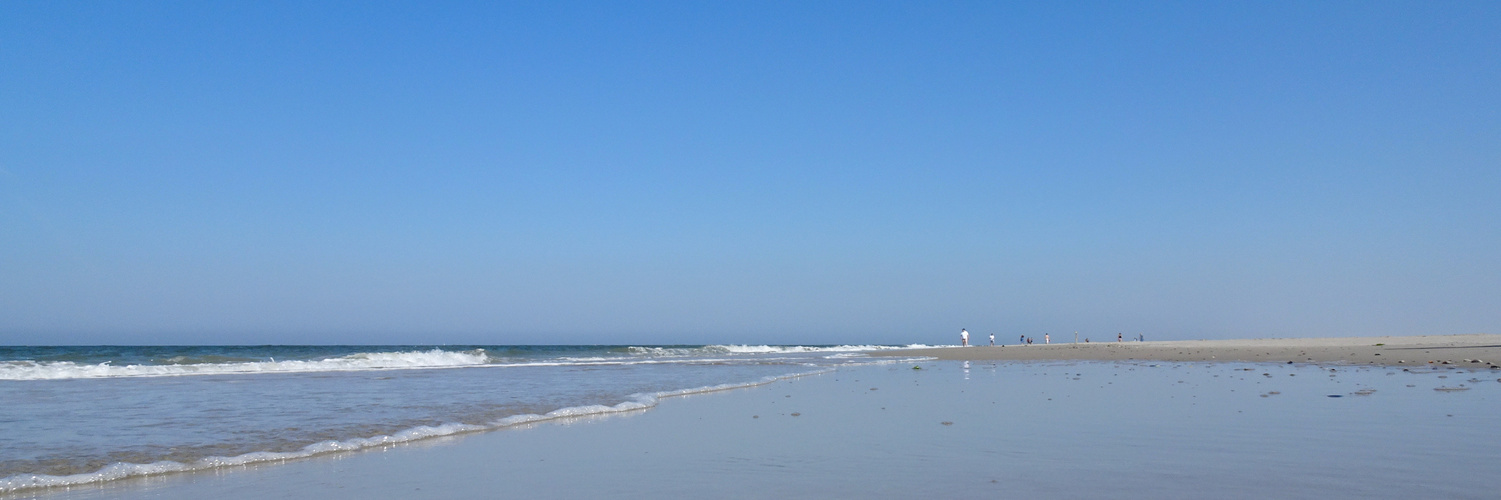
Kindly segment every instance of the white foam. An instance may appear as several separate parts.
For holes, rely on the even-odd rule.
[[[0,493],[9,493],[30,489],[99,483],[121,479],[178,472],[195,471],[265,462],[303,458],[333,452],[348,451],[483,430],[488,427],[464,424],[446,424],[439,426],[422,426],[387,435],[338,441],[326,441],[312,444],[294,452],[255,452],[229,457],[208,457],[189,463],[162,461],[148,464],[114,463],[95,472],[61,476],[34,474],[21,474],[0,479]]]
[[[441,368],[476,366],[488,364],[492,360],[483,350],[467,351],[448,351],[435,349],[427,351],[357,353],[341,357],[318,360],[300,360],[253,362],[156,365],[79,364],[67,361],[49,362],[23,361],[0,361],[0,380],[47,380],[134,377],[157,377],[205,375],[272,373],[291,373]]]
[[[149,364],[116,365],[109,363],[83,364],[67,361],[0,361],[0,380],[47,380],[242,374],[332,372],[415,369],[456,368],[483,366],[506,367],[652,364],[667,363],[710,363],[735,361],[727,356],[821,353],[857,355],[863,351],[929,347],[922,345],[899,346],[859,345],[820,346],[712,345],[692,348],[654,347],[629,347],[630,357],[566,357],[543,361],[519,361],[505,362],[491,357],[482,350],[464,351],[447,351],[440,349],[421,351],[357,353],[341,357],[317,360],[295,360],[153,365]]]
[[[752,387],[787,379],[830,372],[835,369],[828,368],[814,371],[767,377],[751,382],[700,387],[689,389],[630,395],[630,400],[613,405],[589,405],[557,409],[544,414],[529,414],[509,416],[484,425],[452,423],[436,426],[421,426],[386,435],[315,443],[293,452],[255,452],[229,457],[208,457],[189,463],[162,461],[148,464],[114,463],[95,472],[61,476],[37,474],[20,474],[0,479],[0,495],[24,490],[101,483],[121,479],[179,472],[197,471],[267,462],[297,459],[330,453],[353,451],[457,434],[501,429],[546,421],[593,417],[619,413],[646,410],[654,407],[664,398]]]
[[[697,348],[647,347],[630,347],[629,352],[640,355],[653,356],[699,356],[709,354],[780,354],[803,353],[845,352],[858,352],[878,350],[926,348],[930,346],[916,344],[905,346],[871,345],[802,346],[766,345],[743,345],[729,344],[727,345],[709,345]]]

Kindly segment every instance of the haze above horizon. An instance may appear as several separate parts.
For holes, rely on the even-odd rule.
[[[964,327],[975,337],[1145,335],[1152,339],[1501,333],[1501,2],[950,2],[440,2],[436,3],[182,2],[59,3],[0,2],[0,344],[951,344]]]

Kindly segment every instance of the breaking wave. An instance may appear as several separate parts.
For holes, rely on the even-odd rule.
[[[926,348],[930,346],[916,344],[905,346],[877,345],[843,345],[821,346],[779,345],[710,345],[699,347],[629,347],[629,353],[647,356],[693,356],[739,354],[782,354],[805,353],[849,353],[878,350]]]
[[[882,345],[789,346],[783,345],[708,345],[704,346],[640,346],[601,348],[582,352],[583,356],[548,356],[541,352],[528,355],[510,356],[480,348],[459,351],[439,349],[381,352],[361,352],[319,359],[275,359],[274,355],[259,359],[223,356],[174,356],[154,362],[120,363],[116,360],[96,363],[29,359],[0,361],[0,380],[25,381],[79,379],[330,372],[487,367],[525,367],[591,365],[756,363],[779,364],[792,359],[778,356],[812,355],[825,358],[859,357],[865,351],[930,347],[925,345],[892,346]]]
[[[284,373],[449,368],[485,365],[493,361],[482,349],[471,351],[449,351],[433,349],[425,351],[355,353],[344,356],[317,360],[249,361],[218,363],[182,363],[177,359],[170,359],[171,364],[139,364],[117,365],[108,362],[96,364],[82,364],[69,361],[0,361],[0,380],[47,380],[126,377],[160,377],[202,375]]]

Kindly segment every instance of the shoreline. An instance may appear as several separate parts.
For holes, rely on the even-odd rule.
[[[0,500],[10,500],[54,490],[83,487],[102,487],[124,481],[149,481],[168,476],[204,473],[229,468],[257,468],[269,465],[317,459],[333,456],[455,439],[468,435],[532,427],[543,424],[594,419],[654,409],[664,399],[694,396],[756,387],[794,379],[831,373],[836,369],[826,367],[822,369],[771,376],[743,383],[730,383],[638,394],[624,401],[611,405],[585,405],[559,408],[542,414],[515,414],[484,424],[447,423],[435,426],[420,425],[383,435],[317,442],[294,451],[276,452],[259,451],[230,456],[209,456],[191,462],[115,463],[92,472],[62,475],[28,473],[0,478]]]
[[[1316,338],[1272,338],[1254,339],[1076,343],[951,347],[873,351],[866,354],[875,357],[904,356],[925,356],[943,360],[978,361],[1033,361],[1056,360],[1209,362],[1237,362],[1403,366],[1441,364],[1480,369],[1501,369],[1501,334],[1465,334],[1457,335]]]
[[[653,410],[544,421],[496,432],[485,432],[277,464],[248,465],[211,473],[186,473],[0,497],[63,500],[323,498],[471,498],[506,492],[531,498],[775,497],[779,498],[904,497],[1052,497],[1181,498],[1220,488],[1248,498],[1322,497],[1335,498],[1481,498],[1491,491],[1500,452],[1493,444],[1494,402],[1501,385],[1489,380],[1461,380],[1448,370],[1356,369],[1332,371],[1307,364],[1269,365],[1252,373],[1227,364],[1145,366],[1123,363],[1078,363],[1059,370],[1055,364],[934,362],[917,371],[904,364],[871,364],[735,390],[673,397]]]

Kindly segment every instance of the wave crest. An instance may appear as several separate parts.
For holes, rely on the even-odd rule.
[[[36,361],[0,361],[0,380],[48,380],[131,377],[158,377],[202,375],[352,371],[464,367],[488,364],[492,359],[481,349],[470,351],[446,351],[438,348],[426,351],[356,353],[340,357],[317,360],[256,361],[221,363],[146,365],[137,364],[117,366],[109,363],[93,364],[80,364],[69,361],[42,362]]]
[[[924,345],[893,346],[889,345],[842,345],[820,346],[784,345],[747,345],[728,344],[724,345],[708,345],[700,347],[643,347],[633,346],[628,348],[629,354],[659,357],[698,356],[709,355],[740,354],[780,354],[803,353],[844,353],[894,349],[913,349],[931,347]]]

